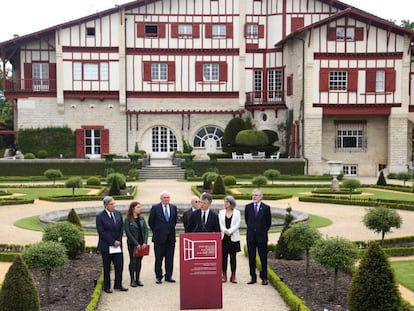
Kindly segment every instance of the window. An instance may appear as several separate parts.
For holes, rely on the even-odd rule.
[[[226,25],[224,24],[213,24],[212,27],[212,37],[215,38],[226,38]]]
[[[217,148],[221,148],[222,144],[223,130],[217,127],[211,126],[201,128],[195,136],[195,137],[193,141],[193,146],[197,148],[198,147],[204,148],[206,146],[206,142],[209,140],[214,140]]]
[[[87,26],[86,31],[87,36],[95,36],[95,28],[93,27],[88,27]]]
[[[49,90],[49,64],[47,63],[33,63],[32,66],[32,87],[34,91],[45,91]]]
[[[340,91],[347,90],[347,82],[348,78],[347,75],[347,71],[333,71],[329,72],[329,90],[332,91]]]
[[[375,87],[376,92],[384,92],[385,90],[385,71],[383,70],[378,70],[376,73],[376,89]]]
[[[178,27],[178,36],[181,37],[191,37],[192,35],[193,30],[193,26],[190,24],[179,24]]]
[[[339,41],[345,41],[343,40],[350,41],[355,41],[355,28],[353,27],[336,27],[336,40]]]
[[[136,34],[138,38],[165,38],[166,34],[166,23],[157,22],[159,23],[151,22],[139,22],[137,23],[136,24]],[[178,28],[177,31],[178,33]]]
[[[365,151],[366,147],[366,122],[336,122],[336,151]]]
[[[344,164],[343,167],[344,176],[357,176],[358,174],[358,166],[356,165],[348,165]]]
[[[109,80],[109,65],[107,62],[95,63],[90,63],[74,62],[73,67],[74,65],[73,72],[73,77],[75,81],[82,81],[80,80],[89,81],[105,81]]]
[[[246,38],[258,38],[259,34],[259,28],[257,24],[247,24],[246,27]]]
[[[203,64],[203,80],[206,81],[219,81],[219,64],[212,63],[210,64]]]
[[[346,26],[339,26],[335,27],[328,27],[327,32],[327,40],[330,41],[344,41],[349,42],[360,41],[364,40],[364,28],[362,27]]]
[[[396,83],[395,82],[395,72],[394,68],[389,68],[381,69],[374,68],[366,70],[366,93],[383,92],[394,92]]]
[[[168,67],[166,63],[155,63],[151,64],[151,80],[156,81],[167,81],[168,73]]]
[[[281,101],[282,99],[282,70],[277,69],[279,70],[269,70],[268,73],[268,96],[269,100],[276,101]]]
[[[86,130],[85,131],[85,140],[84,144],[85,148],[85,155],[89,158],[100,157],[101,151],[101,133],[99,129],[88,129]]]
[[[152,37],[157,37],[158,35],[158,25],[154,24],[150,24],[152,25],[145,25],[145,36]]]
[[[262,84],[262,80],[263,72],[260,70],[255,70],[254,73],[254,98],[258,99],[262,98],[262,88],[263,88]]]

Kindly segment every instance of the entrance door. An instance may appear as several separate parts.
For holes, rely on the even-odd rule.
[[[49,64],[47,63],[33,63],[32,66],[33,91],[48,91],[49,89]]]
[[[177,140],[173,132],[169,128],[161,126],[156,127],[152,128],[152,157],[159,158],[167,158],[171,156],[173,152],[177,150]]]

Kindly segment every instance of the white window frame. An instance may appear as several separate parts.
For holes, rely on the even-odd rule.
[[[226,38],[226,24],[213,24],[212,27],[212,37],[215,38]]]
[[[263,95],[263,71],[261,70],[254,70],[254,79],[253,83],[254,83],[253,87],[254,91],[254,98],[257,99],[261,99]]]
[[[168,79],[168,67],[167,63],[152,63],[151,66],[151,80],[154,81],[167,81]]]
[[[221,149],[222,145],[222,139],[224,132],[223,130],[215,126],[207,126],[200,129],[195,136],[193,142],[193,146],[196,148],[205,148],[205,144],[208,139],[214,139],[216,142],[216,147]]]
[[[376,92],[385,92],[385,71],[383,70],[377,70],[376,73]]]
[[[73,81],[109,81],[109,62],[91,63],[73,62]]]
[[[219,81],[219,64],[217,63],[210,63],[206,64],[203,64],[203,81]]]
[[[268,98],[274,101],[275,100],[281,101],[282,99],[281,94],[283,83],[283,73],[281,69],[273,69],[268,71]]]
[[[329,91],[347,91],[348,87],[348,72],[346,71],[331,71],[330,70],[328,79],[329,79],[328,83],[329,87]]]
[[[32,85],[33,91],[48,91],[49,89],[49,64],[47,63],[38,63],[34,62],[33,64],[32,62]]]
[[[84,133],[85,137],[84,140],[85,156],[88,158],[100,158],[101,153],[102,137],[102,133],[100,129],[85,129]]]
[[[355,27],[336,26],[336,40],[339,41],[346,41],[350,42],[355,41]]]
[[[353,176],[354,177],[358,176],[358,165],[354,164],[344,164],[343,166],[343,170],[344,176],[349,176],[349,177]]]
[[[258,36],[259,28],[257,24],[247,24],[246,27],[246,37],[249,38],[254,38],[252,39],[258,38]]]
[[[181,37],[192,37],[193,33],[193,28],[191,24],[179,24],[178,27],[178,36]]]
[[[366,151],[367,139],[366,135],[367,131],[366,124],[364,123],[338,123],[336,124],[335,151]]]

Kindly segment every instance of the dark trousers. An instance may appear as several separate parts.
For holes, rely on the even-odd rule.
[[[165,280],[171,279],[173,271],[173,262],[174,256],[175,242],[173,243],[162,244],[160,243],[154,243],[155,264],[154,268],[156,277],[158,279],[162,279],[163,275],[162,268],[162,263],[165,259]]]
[[[223,253],[222,268],[222,272],[226,273],[227,272],[228,258],[229,256],[230,258],[230,264],[231,272],[233,275],[236,271],[236,252],[231,252],[225,251],[223,248]]]
[[[103,252],[105,253],[101,253],[102,257],[103,266],[104,282],[104,290],[111,289],[110,268],[111,263],[113,263],[114,267],[115,277],[114,284],[114,288],[120,288],[122,285],[123,258],[123,253],[109,254],[109,252]]]
[[[250,274],[252,280],[256,280],[257,279],[256,272],[256,249],[257,249],[262,267],[260,273],[260,278],[263,280],[267,280],[267,258],[268,248],[267,243],[257,243],[256,240],[252,240],[254,241],[249,241],[247,242],[248,250],[249,264]]]
[[[129,260],[130,258],[129,267],[129,271],[131,279],[131,282],[139,281],[140,279],[140,274],[142,262],[142,257],[134,257],[134,253],[135,245],[131,244],[128,244]]]

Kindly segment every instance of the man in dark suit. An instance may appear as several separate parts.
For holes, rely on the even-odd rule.
[[[110,275],[110,268],[111,262],[113,263],[115,272],[114,288],[121,291],[127,291],[128,289],[122,286],[123,258],[122,246],[123,226],[123,222],[121,213],[115,209],[115,202],[113,198],[109,196],[105,196],[103,200],[104,210],[97,214],[96,219],[96,226],[99,238],[98,245],[98,249],[102,256],[104,277],[104,284],[103,288],[106,293],[112,293]]]
[[[183,213],[183,217],[182,218],[185,232],[191,232],[190,229],[190,222],[192,213],[200,208],[200,203],[201,203],[200,199],[196,196],[193,196],[191,200],[191,207]]]
[[[249,265],[251,279],[247,284],[253,284],[257,282],[256,269],[256,248],[261,262],[260,278],[262,279],[262,285],[268,285],[267,272],[268,237],[268,231],[271,225],[271,213],[270,206],[262,202],[263,195],[261,190],[255,189],[252,194],[252,199],[253,201],[245,206],[245,220],[247,227],[247,237],[246,235],[248,249]]]
[[[191,214],[190,225],[190,229],[189,227],[190,232],[220,232],[220,228],[218,215],[214,211],[210,210],[210,206],[212,202],[212,195],[207,193],[203,193],[200,198],[201,202],[201,208],[197,210]]]
[[[152,239],[154,244],[155,264],[156,283],[161,285],[163,276],[162,267],[163,260],[165,260],[165,281],[173,283],[176,281],[172,278],[173,268],[173,264],[176,236],[175,228],[177,221],[177,207],[170,203],[170,194],[165,191],[160,194],[161,202],[152,206],[150,213],[148,222],[153,234]]]

